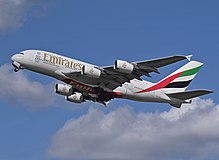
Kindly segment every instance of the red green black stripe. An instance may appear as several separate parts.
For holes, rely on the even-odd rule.
[[[164,87],[165,88],[184,88],[188,86],[191,82],[193,80],[188,80],[190,81],[177,82],[173,82]]]
[[[195,74],[199,71],[202,66],[201,64],[201,66],[188,70],[183,72],[179,77],[190,76]]]
[[[136,93],[150,92],[151,91],[157,90],[163,88],[183,88],[189,85],[189,84],[192,80],[191,81],[183,82],[176,82],[170,83],[174,80],[179,77],[190,76],[195,74],[199,71],[202,66],[201,64],[201,66],[191,69],[181,72],[178,73],[171,76],[156,84],[155,85],[148,88],[140,91]]]

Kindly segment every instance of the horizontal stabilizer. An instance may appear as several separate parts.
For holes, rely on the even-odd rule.
[[[206,94],[213,93],[213,91],[205,90],[195,90],[193,91],[188,91],[175,93],[169,94],[167,94],[167,96],[178,99],[182,100],[186,100],[197,97],[201,96]]]

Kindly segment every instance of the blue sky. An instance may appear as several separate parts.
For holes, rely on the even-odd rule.
[[[35,1],[31,0],[1,0],[0,5],[0,50],[1,54],[0,63],[0,84],[1,88],[0,95],[1,105],[0,120],[1,127],[0,140],[0,158],[5,160],[22,159],[74,159],[90,159],[86,157],[79,157],[83,152],[72,151],[73,155],[61,150],[56,146],[75,148],[79,142],[68,146],[63,146],[59,138],[68,141],[67,137],[62,138],[66,126],[74,130],[74,126],[81,121],[91,128],[93,124],[87,123],[87,119],[97,114],[98,120],[104,123],[106,119],[119,119],[116,115],[123,113],[129,118],[139,121],[138,115],[151,113],[156,118],[156,114],[163,113],[174,114],[178,111],[172,111],[170,106],[166,105],[134,102],[126,100],[114,100],[107,109],[98,104],[90,103],[79,105],[68,103],[60,96],[53,93],[53,86],[56,82],[54,79],[25,70],[17,74],[13,73],[10,66],[10,58],[13,54],[26,49],[40,49],[54,52],[98,65],[112,65],[117,58],[132,61],[143,60],[174,55],[186,55],[193,54],[193,59],[201,61],[205,64],[191,85],[188,89],[212,89],[215,93],[204,97],[204,100],[198,99],[196,103],[192,105],[194,109],[194,117],[198,116],[195,112],[199,103],[204,105],[205,113],[213,113],[218,103],[218,86],[217,82],[218,76],[217,71],[219,47],[219,13],[217,1],[186,1],[169,1],[156,0],[152,1],[138,0],[68,0],[64,1],[58,0]],[[148,80],[155,82],[167,75],[186,62],[185,61],[160,69],[161,75],[154,74]],[[199,158],[193,155],[186,157],[174,151],[174,155],[166,158]],[[215,159],[219,154],[212,153],[211,159]],[[93,158],[105,159],[109,157],[98,156]],[[206,106],[212,106],[212,112],[207,110]],[[208,135],[215,138],[218,144],[218,138],[213,135]],[[153,155],[151,151],[147,156]],[[88,148],[85,153],[90,153]],[[90,131],[85,129],[81,131]],[[142,157],[133,157],[137,159]]]

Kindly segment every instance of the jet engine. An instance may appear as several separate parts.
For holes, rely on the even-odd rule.
[[[65,96],[65,99],[71,102],[76,103],[82,103],[84,99],[82,94],[77,92],[73,93],[75,94],[69,96]]]
[[[99,78],[101,74],[101,71],[98,69],[91,66],[88,66],[84,65],[82,69],[82,70],[81,74],[84,75],[85,75],[92,78]]]
[[[62,84],[56,84],[55,87],[55,92],[61,95],[69,96],[73,94],[73,88],[71,86]]]
[[[134,65],[126,61],[118,60],[116,60],[114,65],[114,69],[122,73],[128,74],[132,73],[133,69],[134,69]]]

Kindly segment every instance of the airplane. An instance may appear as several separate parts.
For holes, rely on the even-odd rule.
[[[193,98],[214,92],[213,91],[207,90],[200,90],[186,91],[186,89],[197,73],[203,65],[203,63],[196,61],[191,61],[191,55],[187,56],[171,56],[157,59],[135,62],[130,62],[122,60],[116,60],[113,66],[103,66],[103,67],[87,63],[51,52],[39,50],[25,50],[17,54],[14,54],[11,58],[15,73],[21,69],[25,69],[52,77],[53,77],[65,83],[59,83],[55,85],[55,93],[65,96],[66,101],[77,103],[81,103],[88,100],[106,105],[114,98],[121,98],[143,102],[149,102],[168,103],[173,106],[179,108],[185,103],[191,103]],[[168,76],[156,83],[153,83],[142,79],[141,76],[146,76],[151,77],[150,73],[154,72],[159,74],[158,68],[187,59],[189,62]]]

